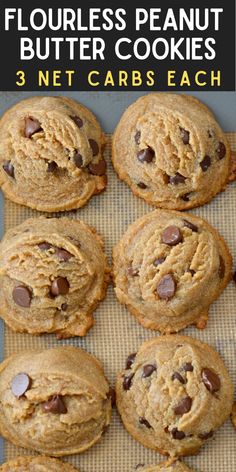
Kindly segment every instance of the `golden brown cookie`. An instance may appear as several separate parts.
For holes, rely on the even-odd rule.
[[[50,218],[41,217],[27,220],[6,233],[0,245],[0,294],[1,298],[0,315],[13,330],[35,334],[46,332],[55,332],[60,339],[72,336],[84,336],[93,323],[93,312],[100,301],[104,298],[109,278],[109,269],[103,249],[103,241],[96,231],[81,221],[67,218]]]
[[[99,440],[110,421],[111,413],[111,401],[109,391],[109,386],[105,378],[102,366],[97,359],[81,349],[69,346],[65,346],[52,349],[22,352],[6,359],[0,366],[0,434],[15,445],[39,452],[46,455],[61,456],[80,453],[89,448]]]
[[[5,113],[0,122],[0,184],[6,197],[13,201],[35,209],[50,212],[74,209],[82,207],[92,196],[104,190],[106,186],[106,164],[102,157],[102,153],[105,141],[104,135],[98,122],[92,112],[79,103],[67,97],[48,97],[32,97],[16,104]]]
[[[190,337],[174,335],[167,335],[158,337],[146,342],[141,346],[136,354],[131,354],[126,361],[126,368],[118,374],[116,388],[117,406],[125,427],[132,436],[145,446],[173,457],[183,456],[197,452],[206,441],[222,424],[231,413],[233,398],[233,386],[226,368],[222,360],[216,351],[208,345]]]
[[[225,242],[218,232],[203,219],[189,214],[167,210],[156,210],[139,219],[131,225],[115,247],[113,253],[115,291],[118,298],[138,320],[145,327],[158,330],[163,333],[176,332],[191,324],[195,324],[199,328],[204,328],[208,318],[208,311],[211,304],[220,294],[231,278],[232,262],[230,254]]]
[[[69,464],[61,461],[60,460],[42,456],[33,456],[31,457],[27,456],[22,457],[18,457],[0,466],[0,472],[80,472]]]
[[[138,467],[137,470],[139,472],[195,472],[187,466],[187,465],[182,462],[178,461],[174,461],[171,459],[166,462],[163,462],[155,466],[156,465],[150,466]]]
[[[234,426],[236,429],[236,403],[234,403],[231,415],[231,419]]]
[[[134,194],[142,198],[147,202],[158,207],[181,210],[197,207],[209,201],[219,192],[224,189],[227,182],[230,170],[230,149],[226,137],[209,109],[194,97],[169,93],[153,93],[141,97],[126,110],[121,119],[114,134],[113,145],[113,163],[118,176],[130,186]]]

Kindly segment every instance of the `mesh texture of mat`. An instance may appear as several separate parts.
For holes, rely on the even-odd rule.
[[[43,347],[47,348],[60,344],[68,344],[84,348],[99,358],[102,362],[111,385],[114,385],[116,373],[122,368],[128,354],[136,351],[142,342],[159,334],[143,328],[137,322],[116,299],[112,286],[110,286],[105,300],[100,305],[95,314],[95,324],[85,339],[75,338],[64,341],[57,341],[54,335],[35,336],[14,333],[5,326],[4,341],[4,356],[23,350]],[[68,217],[81,219],[95,227],[105,239],[105,250],[111,258],[112,248],[129,225],[139,217],[152,210],[152,207],[133,195],[128,187],[117,178],[110,161],[111,145],[111,136],[108,134],[105,154],[108,164],[108,189],[101,195],[93,198],[87,206],[75,212],[67,212]],[[130,437],[123,427],[116,411],[113,410],[112,424],[100,442],[83,454],[65,458],[82,472],[132,472],[138,464],[155,464],[164,458],[158,454],[145,448]],[[215,347],[224,359],[235,385],[236,379],[236,288],[232,281],[218,300],[211,306],[209,321],[205,330],[200,331],[195,328],[187,328],[184,333],[206,342]],[[203,448],[198,455],[186,458],[186,463],[198,472],[236,472],[236,433],[229,419],[216,434],[214,439]],[[236,182],[227,186],[226,190],[208,204],[191,212],[206,219],[217,228],[227,241],[234,259],[236,261]],[[33,216],[37,217],[40,213],[5,200],[4,221],[6,230]],[[5,442],[5,459],[31,453]],[[236,133],[227,133],[232,149],[236,152]]]

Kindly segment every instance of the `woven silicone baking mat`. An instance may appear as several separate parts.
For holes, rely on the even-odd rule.
[[[111,285],[105,300],[96,311],[95,317],[96,323],[84,339],[75,338],[65,341],[57,341],[54,335],[45,335],[38,337],[14,333],[5,326],[4,345],[5,356],[22,350],[43,347],[50,347],[60,344],[69,344],[81,347],[96,355],[104,364],[106,375],[113,386],[116,374],[123,366],[127,355],[136,351],[141,342],[159,334],[152,331],[142,328],[136,321],[116,299]],[[106,192],[92,199],[87,206],[78,211],[66,213],[71,218],[79,218],[96,227],[99,233],[104,236],[106,252],[111,256],[112,247],[118,240],[129,224],[153,209],[141,200],[134,196],[126,185],[118,180],[110,162],[111,136],[108,135],[105,155],[108,163],[108,187]],[[81,455],[77,455],[65,459],[78,467],[81,472],[132,472],[139,463],[148,464],[157,463],[163,458],[158,454],[145,448],[130,437],[123,427],[116,411],[113,411],[112,424],[99,443]],[[217,349],[224,359],[236,386],[236,286],[231,282],[218,301],[211,307],[208,325],[204,331],[199,331],[195,328],[186,328],[185,333],[208,343]],[[197,456],[186,458],[186,462],[197,471],[206,472],[236,472],[236,433],[229,419],[224,426],[216,433],[215,438],[204,447]],[[193,211],[197,215],[204,217],[219,230],[228,243],[233,256],[236,261],[236,183],[228,185],[224,193],[219,195],[210,203]],[[6,230],[32,216],[38,217],[39,213],[5,200],[4,218]],[[5,442],[5,459],[29,453]],[[232,149],[236,151],[236,133],[227,133]]]

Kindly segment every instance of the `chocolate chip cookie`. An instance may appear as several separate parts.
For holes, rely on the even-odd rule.
[[[216,230],[201,218],[188,214],[167,210],[156,210],[139,219],[131,225],[116,246],[113,253],[115,290],[117,297],[139,321],[145,327],[158,330],[163,333],[176,332],[191,324],[195,324],[199,328],[205,328],[210,305],[221,293],[231,278],[232,261],[226,243]]]
[[[16,331],[37,334],[45,332],[56,333],[58,338],[66,338],[72,336],[84,336],[93,324],[93,312],[100,301],[104,298],[109,278],[109,269],[103,249],[103,241],[96,231],[81,221],[64,218],[50,218],[41,217],[27,220],[18,226],[8,231],[0,244],[0,294],[1,298],[0,315],[11,328]]]
[[[225,366],[218,353],[208,345],[189,337],[176,335],[167,335],[158,337],[144,343],[136,353],[132,353],[127,359],[125,369],[118,374],[116,388],[117,406],[125,427],[132,436],[145,446],[156,450],[161,453],[176,457],[191,454],[198,451],[230,415],[233,399],[233,386]]]
[[[0,122],[0,184],[6,197],[13,201],[38,210],[50,212],[74,209],[82,207],[94,195],[104,190],[106,186],[106,164],[102,156],[103,147],[105,142],[103,133],[98,122],[92,112],[82,105],[67,97],[48,97],[32,97],[15,105],[4,114]]]
[[[14,444],[18,446],[37,451],[43,454],[54,456],[61,456],[80,453],[89,448],[100,439],[110,421],[111,411],[111,400],[109,392],[109,386],[105,378],[101,364],[97,359],[81,349],[69,346],[65,346],[52,349],[22,352],[6,359],[0,366],[0,434]]]
[[[169,93],[152,93],[141,98],[129,107],[121,118],[114,135],[113,144],[113,163],[118,176],[130,186],[134,194],[142,198],[149,203],[164,208],[182,210],[199,206],[209,201],[219,192],[224,189],[227,182],[230,170],[230,149],[226,137],[209,109],[194,97]]]
[[[76,469],[69,464],[61,461],[57,459],[53,459],[49,457],[40,456],[34,457],[24,456],[26,457],[18,457],[0,466],[0,472],[78,472],[78,469]]]
[[[187,466],[187,465],[182,462],[178,461],[174,461],[171,459],[166,462],[163,462],[158,465],[155,466],[139,467],[136,469],[138,472],[195,472]]]

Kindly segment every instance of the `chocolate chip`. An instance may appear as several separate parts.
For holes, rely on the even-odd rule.
[[[42,130],[40,123],[37,119],[33,118],[26,118],[25,123],[25,137],[30,138],[31,138],[31,136],[37,132]]]
[[[76,153],[74,156],[74,162],[77,168],[81,168],[83,165],[83,159],[81,154],[80,153]]]
[[[186,130],[184,128],[180,127],[181,136],[182,140],[185,145],[189,144],[189,137],[190,133]]]
[[[153,372],[157,370],[155,365],[149,364],[148,364],[144,366],[143,369],[142,377],[145,378],[149,377],[151,376]]]
[[[71,253],[66,250],[62,248],[56,248],[56,254],[60,261],[66,262],[72,257],[73,257]]]
[[[150,423],[145,419],[146,418],[141,417],[140,416],[139,421],[140,424],[146,426],[149,430],[151,427]]]
[[[99,154],[99,147],[97,142],[93,139],[89,139],[89,144],[92,150],[93,156],[94,157]]]
[[[19,373],[12,379],[11,386],[12,393],[13,393],[15,397],[19,398],[23,396],[26,392],[26,391],[30,389],[32,383],[30,378],[27,374],[23,373]]]
[[[181,431],[179,431],[176,427],[172,429],[171,432],[173,438],[179,440],[181,440],[185,438],[185,433]]]
[[[67,408],[63,400],[63,397],[60,395],[54,395],[51,399],[43,404],[43,409],[45,412],[49,412],[55,414],[66,414],[67,412]]]
[[[32,294],[31,290],[28,287],[21,285],[19,286],[14,287],[12,294],[14,300],[17,305],[27,308],[30,307],[32,298]]]
[[[182,240],[182,234],[180,230],[177,226],[172,225],[172,226],[167,227],[163,232],[161,238],[161,242],[166,244],[170,246],[174,246],[181,242]]]
[[[139,145],[140,144],[141,132],[139,131],[137,131],[134,138],[136,144]]]
[[[108,431],[109,427],[109,424],[105,424],[107,425],[104,425],[102,430],[102,434],[104,434]]]
[[[154,266],[156,267],[163,263],[164,262],[166,258],[164,257],[160,257],[156,259],[155,259],[153,263]]]
[[[12,161],[7,161],[2,165],[4,166],[2,166],[4,170],[10,177],[14,178],[15,176],[14,171],[14,167],[11,162]]]
[[[207,170],[211,165],[211,159],[209,155],[206,155],[202,161],[200,163],[201,169],[202,167],[203,172],[206,172]]]
[[[139,269],[137,268],[133,268],[135,267],[130,266],[127,271],[129,276],[134,277],[139,275]]]
[[[190,197],[191,193],[187,193],[187,194],[181,196],[181,199],[184,201],[188,202],[190,199]]]
[[[208,137],[210,138],[214,137],[213,136],[212,132],[208,130],[207,134],[208,132]]]
[[[169,183],[172,185],[178,185],[180,183],[184,183],[186,179],[184,176],[177,172],[175,175],[176,176],[169,176]]]
[[[224,143],[223,142],[219,142],[219,143],[218,147],[216,151],[218,156],[220,160],[224,158],[226,154],[226,147]]]
[[[202,433],[201,433],[197,436],[201,439],[206,440],[212,437],[214,433],[212,430],[210,432]]]
[[[116,394],[115,389],[110,387],[108,394],[107,393],[107,398],[110,399],[111,399],[111,406],[114,407],[116,406]]]
[[[67,303],[63,303],[61,306],[61,310],[64,311],[66,311],[68,307],[68,304]]]
[[[137,157],[140,162],[145,163],[143,162],[150,163],[154,159],[155,155],[155,154],[154,150],[149,147],[148,148],[141,150],[138,152]]]
[[[63,295],[67,294],[69,290],[69,284],[67,279],[62,277],[58,277],[52,282],[51,287],[50,293],[54,296]]]
[[[52,246],[51,244],[46,242],[41,242],[43,243],[38,244],[39,249],[42,250],[48,250],[53,247]]]
[[[193,276],[197,273],[192,269],[189,268],[189,270],[188,268],[186,272],[191,274]]]
[[[78,116],[70,116],[70,117],[78,127],[79,128],[81,128],[83,125],[83,120]]]
[[[133,376],[134,378],[134,373],[128,376],[125,376],[123,380],[123,388],[126,392],[127,391],[131,388],[132,382]]]
[[[90,173],[94,175],[101,176],[105,174],[106,172],[106,161],[102,159],[96,163],[90,163],[88,167]]]
[[[191,409],[192,403],[192,399],[188,396],[186,396],[186,397],[182,399],[174,409],[174,414],[183,416],[181,415],[188,413]]]
[[[221,257],[223,256],[219,256],[219,267],[218,272],[220,279],[223,279],[225,274],[225,263],[223,258]]]
[[[184,221],[184,226],[189,228],[190,229],[194,232],[198,232],[198,227],[192,223],[189,220],[185,220],[184,218],[183,223]]]
[[[57,163],[54,161],[52,161],[48,163],[48,166],[47,171],[50,172],[55,172],[55,171],[58,167]]]
[[[184,364],[183,367],[184,371],[189,372],[193,372],[194,369],[193,368],[192,364],[189,362],[188,362]]]
[[[138,187],[142,189],[146,189],[147,187],[147,185],[146,184],[142,182],[138,182],[137,185]]]
[[[176,289],[176,283],[172,275],[171,274],[167,274],[161,278],[157,286],[157,288],[156,290],[159,297],[166,300],[170,299],[174,296]]]
[[[129,355],[126,361],[126,369],[130,369],[132,366],[135,360],[136,356],[137,353],[133,353]]]
[[[171,378],[172,381],[177,380],[181,383],[184,384],[186,383],[185,379],[182,377],[180,373],[176,371],[177,372],[174,372]]]
[[[236,284],[236,270],[233,274],[233,280]]]
[[[204,384],[208,391],[209,391],[212,393],[218,392],[221,386],[221,383],[220,379],[218,375],[208,368],[204,368],[201,373],[202,380]]]

